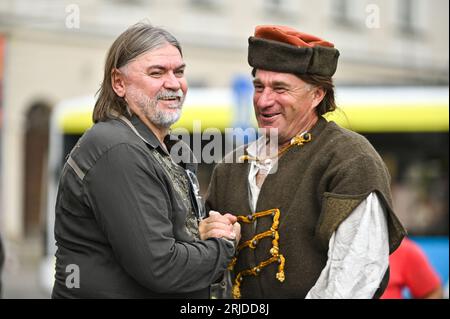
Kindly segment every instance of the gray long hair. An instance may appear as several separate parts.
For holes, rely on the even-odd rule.
[[[112,75],[114,70],[121,68],[140,55],[147,52],[158,48],[168,43],[177,48],[182,56],[181,45],[174,36],[167,31],[161,28],[153,26],[147,23],[138,23],[130,27],[117,38],[109,49],[105,63],[104,78],[99,90],[97,91],[98,96],[93,113],[93,122],[95,123],[108,120],[117,116],[117,114],[127,116],[127,105],[124,99],[116,94],[112,87]]]

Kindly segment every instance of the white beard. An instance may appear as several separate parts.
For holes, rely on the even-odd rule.
[[[160,91],[154,98],[151,98],[145,94],[142,90],[134,88],[134,86],[130,87],[129,96],[137,105],[148,119],[150,121],[154,124],[159,127],[168,128],[176,122],[178,121],[181,115],[183,102],[184,102],[184,95],[181,89],[173,93],[181,97],[179,102],[175,100],[170,107],[171,111],[166,111],[158,107],[158,101],[161,94],[164,94]],[[167,90],[164,92],[168,92]]]

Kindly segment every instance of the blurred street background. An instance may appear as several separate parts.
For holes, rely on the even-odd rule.
[[[49,298],[53,281],[54,248],[53,225],[55,196],[59,174],[65,157],[81,135],[92,124],[90,116],[95,94],[101,83],[106,53],[115,38],[129,26],[142,20],[169,30],[182,44],[189,90],[183,117],[177,126],[187,128],[193,137],[193,120],[202,120],[202,127],[216,127],[221,135],[226,127],[251,127],[255,125],[251,101],[252,90],[250,68],[247,63],[247,40],[257,24],[274,24],[287,25],[333,42],[341,54],[335,80],[338,102],[345,116],[332,115],[332,119],[366,136],[380,153],[390,169],[395,210],[411,236],[422,247],[448,289],[449,182],[448,176],[449,9],[448,0],[165,0],[0,0],[0,231],[5,253],[2,277],[2,298]],[[202,192],[206,190],[214,163],[201,163],[199,176]]]

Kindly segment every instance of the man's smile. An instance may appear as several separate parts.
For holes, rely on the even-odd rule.
[[[264,123],[262,124],[270,124],[274,122],[281,117],[281,113],[279,112],[263,112],[265,113],[260,113],[259,116],[260,120]]]

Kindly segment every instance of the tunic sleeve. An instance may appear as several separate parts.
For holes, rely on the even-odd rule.
[[[385,209],[375,193],[370,193],[339,226],[332,235],[329,242],[328,259],[325,267],[316,283],[306,296],[307,299],[336,299],[340,298],[351,299],[372,298],[379,287],[389,265],[389,249],[388,230]]]

